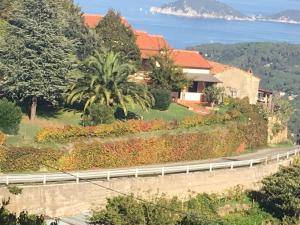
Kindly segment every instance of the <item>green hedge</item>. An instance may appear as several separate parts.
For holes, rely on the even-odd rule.
[[[155,100],[155,105],[154,103],[153,109],[155,109],[159,110],[164,111],[168,110],[170,105],[172,101],[171,92],[169,90],[159,89],[155,89],[151,91],[151,92]]]
[[[14,103],[10,102],[6,99],[2,99],[1,101],[0,99],[0,131],[1,131],[7,134],[17,134],[19,130],[19,126],[22,118],[22,113],[20,107],[16,106]]]
[[[113,108],[105,105],[104,105],[95,104],[90,107],[89,108],[87,112],[83,116],[82,125],[85,126],[93,126],[101,124],[108,124],[113,123],[115,119],[114,116],[114,112]]]

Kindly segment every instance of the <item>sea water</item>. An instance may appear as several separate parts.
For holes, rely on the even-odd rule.
[[[152,34],[158,34],[163,35],[172,46],[176,48],[184,48],[200,44],[209,43],[228,43],[251,42],[263,42],[267,41],[276,42],[287,42],[300,44],[300,24],[290,24],[255,21],[230,21],[214,19],[209,19],[191,18],[154,14],[149,11],[152,6],[160,6],[165,3],[172,1],[170,0],[74,0],[82,9],[85,13],[105,14],[108,9],[115,9],[123,15],[135,29],[146,31]],[[300,0],[221,0],[224,2],[237,9],[247,15],[270,15],[286,9],[296,9],[300,10]]]

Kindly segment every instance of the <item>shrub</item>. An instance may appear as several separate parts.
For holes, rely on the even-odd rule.
[[[224,95],[224,93],[225,89],[222,87],[218,87],[213,85],[208,87],[204,90],[207,101],[212,105],[210,106],[214,107],[215,104],[219,104],[219,103]]]
[[[38,171],[43,168],[47,168],[46,164],[47,165],[57,167],[58,159],[62,156],[62,152],[57,150],[45,149],[38,149],[27,147],[23,148],[9,147],[2,147],[0,150],[0,167],[1,171],[5,172]]]
[[[172,93],[168,90],[160,89],[155,89],[151,91],[151,92],[155,100],[155,105],[154,103],[153,109],[157,109],[163,111],[168,110],[169,107],[172,101],[171,94]]]
[[[288,217],[292,217],[299,218],[300,216],[300,166],[296,165],[287,168],[283,168],[277,173],[263,180],[262,194],[264,198],[262,200],[264,206],[268,207],[267,209],[273,212],[274,215],[278,217],[283,218],[284,216]]]
[[[23,189],[16,186],[8,186],[7,188],[9,192],[10,193],[14,195],[21,195],[23,191]]]
[[[73,126],[67,126],[63,128],[45,128],[39,131],[36,136],[36,141],[39,143],[44,143],[50,141],[62,141],[67,140],[71,138],[88,137],[99,137],[101,138],[115,136],[115,137],[130,134],[160,130],[164,130],[171,129],[172,125],[162,120],[147,121],[137,120],[130,120],[125,122],[117,121],[111,124],[104,124],[96,126],[79,127]]]
[[[272,134],[275,135],[275,136],[281,132],[285,129],[285,125],[284,127],[283,125],[279,123],[275,123],[272,128]]]
[[[17,134],[19,129],[19,127],[22,117],[22,113],[20,107],[16,106],[15,103],[10,102],[6,99],[2,99],[1,101],[0,99],[0,130],[5,133],[8,134]]]
[[[163,196],[161,197],[155,197],[148,201],[140,201],[132,196],[118,196],[120,197],[109,198],[105,209],[100,211],[94,211],[90,221],[91,224],[101,224],[112,225],[116,224],[123,225],[127,224],[142,225],[146,224],[151,225],[221,225],[225,224],[216,212],[212,212],[210,218],[200,209],[205,208],[205,206],[201,206],[202,202],[187,207],[188,203],[182,201],[177,198],[168,199]],[[189,201],[197,201],[197,199],[192,199]]]
[[[171,199],[167,199],[162,197],[156,198],[149,202],[145,201],[139,201],[132,196],[120,196],[109,199],[105,209],[100,211],[94,211],[90,221],[91,224],[101,224],[112,225],[116,224],[123,225],[142,225],[146,224],[153,225],[157,224],[162,225],[171,225],[178,224],[181,215],[175,212],[181,209],[182,202],[175,198]]]
[[[123,109],[119,107],[117,108],[116,109],[114,113],[115,118],[119,120],[137,120],[141,119],[141,117],[133,112],[129,111],[129,113],[128,111],[126,116],[125,113]]]
[[[36,141],[40,143],[44,143],[48,141],[67,141],[68,139],[84,137],[97,137],[102,138],[115,136],[116,137],[144,132],[149,132],[161,130],[170,130],[179,128],[188,129],[198,127],[216,125],[222,125],[218,127],[227,127],[228,129],[232,129],[232,133],[235,133],[240,139],[238,142],[240,151],[244,150],[244,148],[251,148],[262,147],[267,144],[267,120],[260,112],[259,108],[250,105],[244,100],[230,100],[231,101],[227,106],[227,110],[218,112],[205,116],[196,115],[185,119],[181,123],[168,122],[160,120],[149,121],[135,120],[131,120],[123,122],[117,121],[111,124],[105,124],[91,127],[76,127],[70,126],[62,128],[47,128],[40,130],[36,136]],[[213,146],[214,140],[211,140],[210,146]],[[236,138],[232,139],[235,144]]]
[[[104,105],[95,104],[90,107],[85,115],[83,115],[82,125],[87,126],[93,126],[101,124],[108,124],[112,123],[115,119],[114,116],[114,112],[113,108],[105,105]]]
[[[61,161],[61,169],[68,170],[103,168],[111,168],[143,165],[159,163],[207,159],[231,155],[238,153],[246,149],[241,149],[241,145],[245,140],[244,135],[237,126],[231,126],[227,128],[219,128],[209,132],[205,131],[173,135],[166,135],[158,137],[144,139],[140,138],[135,138],[125,141],[124,140],[104,143],[95,141],[87,143],[82,142],[75,144],[70,154],[64,157]]]
[[[5,134],[0,131],[0,146],[5,144],[6,140],[6,138]]]
[[[45,225],[46,222],[45,221],[44,216],[34,215],[27,214],[29,213],[25,211],[20,212],[17,217],[16,213],[11,212],[6,208],[9,204],[9,200],[2,199],[2,204],[0,204],[0,224],[3,225]],[[52,224],[54,225],[58,224],[56,223]]]

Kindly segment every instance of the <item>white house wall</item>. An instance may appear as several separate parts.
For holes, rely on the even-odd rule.
[[[183,72],[185,73],[194,74],[210,74],[210,70],[206,69],[195,69],[183,68]]]

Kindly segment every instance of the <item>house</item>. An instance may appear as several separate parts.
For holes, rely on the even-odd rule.
[[[273,110],[273,91],[263,89],[259,89],[258,92],[258,104],[260,104],[266,109],[272,112]]]
[[[192,82],[191,86],[185,88],[178,93],[178,98],[182,101],[188,101],[202,103],[200,102],[205,102],[204,89],[209,86],[220,83],[222,82],[218,79],[210,74],[211,66],[209,62],[197,51],[177,50],[176,49],[171,51],[170,55],[176,65],[180,66],[188,79]]]
[[[173,92],[172,96],[176,99],[184,101],[202,102],[205,101],[203,92],[205,88],[210,85],[219,83],[220,81],[215,77],[210,74],[211,66],[209,62],[201,55],[197,51],[193,51],[173,49],[166,40],[162,36],[158,35],[151,35],[145,32],[140,31],[136,31],[137,40],[137,44],[140,50],[143,63],[143,68],[146,72],[149,67],[149,61],[151,57],[161,54],[167,51],[173,61],[174,61],[175,65],[180,66],[188,79],[192,81],[192,86],[177,92]],[[142,73],[139,77],[142,79]]]
[[[167,51],[170,56],[176,65],[181,67],[187,78],[192,82],[191,86],[172,93],[174,99],[184,102],[202,103],[206,101],[204,93],[205,88],[212,85],[216,85],[225,87],[226,93],[230,96],[240,98],[249,97],[250,103],[252,104],[256,104],[258,97],[258,91],[260,79],[253,74],[252,71],[244,71],[234,67],[221,64],[215,62],[211,62],[204,58],[199,52],[195,51],[173,49],[169,43],[160,35],[153,35],[143,31],[139,31],[132,28],[126,19],[122,17],[122,21],[124,24],[132,29],[136,36],[136,42],[141,52],[142,64],[142,70],[130,77],[133,81],[147,83],[147,72],[150,68],[149,60],[153,57]],[[87,25],[91,28],[95,28],[104,16],[85,14],[83,16]]]
[[[221,64],[216,62],[210,61],[211,66],[212,64],[211,74],[222,82],[217,85],[225,88],[225,93],[226,95],[234,98],[238,98],[242,99],[248,97],[250,104],[256,104],[258,100],[258,94],[260,82],[261,79],[253,74],[252,70],[245,71],[241,69],[228,65]]]

